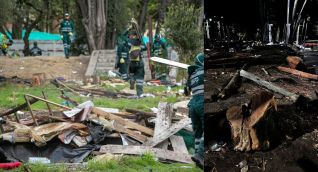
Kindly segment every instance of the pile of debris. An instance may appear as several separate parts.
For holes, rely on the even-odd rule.
[[[185,108],[179,107],[175,107],[171,104],[163,102],[159,103],[156,113],[152,112],[145,112],[133,109],[128,109],[122,112],[117,109],[109,108],[97,107],[90,101],[79,104],[75,101],[69,98],[76,106],[72,108],[47,100],[46,96],[43,91],[43,97],[26,94],[24,96],[26,102],[5,112],[0,113],[1,121],[0,125],[2,142],[0,148],[1,162],[9,162],[14,161],[29,162],[33,159],[42,159],[39,157],[44,157],[48,158],[44,162],[58,163],[62,162],[73,163],[81,163],[88,155],[115,154],[140,155],[150,152],[161,161],[170,162],[193,163],[191,159],[184,141],[183,137],[174,135],[181,130],[189,128],[191,121],[188,117]],[[44,102],[47,106],[48,112],[37,112],[33,110],[32,105],[38,102]],[[29,111],[24,113],[20,112],[27,107]]]
[[[207,131],[205,136],[208,144],[206,158],[207,163],[211,167],[221,171],[227,169],[238,170],[238,165],[242,160],[247,161],[249,168],[254,168],[263,169],[264,163],[268,171],[286,170],[286,166],[293,164],[296,166],[301,166],[297,163],[303,156],[312,160],[318,159],[309,151],[318,152],[314,145],[318,143],[316,139],[299,142],[294,141],[305,134],[309,134],[315,131],[318,123],[317,112],[318,103],[317,98],[317,88],[318,80],[317,75],[309,72],[307,66],[303,63],[302,56],[294,56],[300,52],[291,53],[289,48],[277,46],[266,46],[256,48],[250,52],[240,53],[233,53],[231,57],[226,54],[224,58],[220,53],[210,53],[206,62],[205,102],[206,126]],[[291,150],[288,145],[291,143],[306,144],[312,144],[305,151],[301,150],[294,150],[295,156],[284,157],[286,153],[281,150]],[[262,163],[258,163],[259,157],[263,158]],[[252,157],[249,152],[254,152]],[[278,154],[273,157],[276,152]]]

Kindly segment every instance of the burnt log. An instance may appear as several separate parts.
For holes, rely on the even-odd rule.
[[[269,141],[273,140],[268,133],[271,131],[275,130],[275,128],[271,126],[271,122],[275,123],[272,119],[273,112],[277,111],[277,106],[273,94],[265,91],[264,91],[252,97],[250,102],[247,107],[246,105],[240,106],[234,106],[228,109],[226,115],[231,127],[232,135],[232,142],[235,148],[233,149],[241,151],[260,150],[265,150],[269,148],[271,142]]]

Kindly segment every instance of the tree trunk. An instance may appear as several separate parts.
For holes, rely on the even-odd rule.
[[[204,14],[204,0],[201,0],[200,3],[200,7],[201,9],[200,14],[198,20],[198,29],[201,30],[202,29]]]
[[[88,42],[88,45],[90,53],[94,50],[99,49],[105,49],[106,24],[107,8],[108,0],[106,0],[106,6],[104,0],[84,0],[86,1],[81,0],[77,0],[76,2],[80,9],[83,18],[82,21],[86,34]]]
[[[15,16],[15,20],[12,26],[12,39],[22,39],[22,25],[23,19],[19,16]]]
[[[106,20],[107,10],[108,0],[106,0],[106,10],[105,9],[105,4],[104,0],[99,0],[96,2],[97,8],[97,16],[96,20],[97,26],[97,36],[98,38],[96,44],[97,49],[103,49],[105,48],[105,44],[106,28]],[[105,12],[105,10],[106,11],[106,15]]]
[[[149,0],[143,0],[143,5],[142,10],[140,15],[139,24],[141,31],[144,31],[145,27],[145,23],[147,11],[148,4]]]
[[[36,26],[43,18],[44,14],[43,16],[43,11],[41,11],[38,15],[36,19],[30,24],[27,22],[27,25],[25,27],[26,29],[25,34],[23,38],[24,44],[24,51],[23,49],[24,56],[29,56],[30,54],[29,37],[31,32]]]
[[[160,33],[161,23],[163,23],[164,19],[167,6],[167,2],[168,4],[167,0],[162,0],[161,3],[161,5],[158,9],[158,21],[157,21],[158,23],[156,28],[156,32],[154,33],[158,34]]]

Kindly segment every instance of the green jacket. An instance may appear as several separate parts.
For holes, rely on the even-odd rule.
[[[74,32],[74,24],[72,20],[68,20],[64,19],[63,20],[60,24],[60,28],[59,30],[60,34],[72,32]]]
[[[163,49],[167,49],[166,48],[165,42],[164,44],[161,40],[159,41],[157,41],[155,40],[152,45],[152,50],[151,50],[153,55],[158,56],[162,54],[161,48]]]
[[[119,67],[120,63],[120,59],[122,58],[126,61],[124,62],[127,63],[129,59],[129,48],[127,44],[118,44],[117,51],[116,55],[117,55],[115,67],[117,67],[115,68]]]
[[[189,77],[187,82],[187,86],[192,93],[193,96],[199,95],[203,95],[204,93],[204,68],[203,66],[199,66],[193,65],[188,67],[188,75]]]

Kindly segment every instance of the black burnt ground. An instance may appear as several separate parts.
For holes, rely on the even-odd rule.
[[[230,54],[225,51],[216,50],[212,52],[207,52],[205,83],[205,101],[206,129],[205,133],[206,139],[206,170],[229,171],[240,171],[242,167],[237,166],[240,162],[248,165],[248,171],[310,171],[309,168],[318,169],[318,125],[317,96],[316,94],[318,82],[289,74],[277,70],[276,66],[287,66],[286,57],[289,55],[298,55],[302,57],[298,52],[293,52],[291,48],[276,46],[262,46],[248,52]],[[273,139],[269,150],[263,151],[258,151],[245,153],[234,151],[231,142],[231,135],[230,128],[225,115],[227,109],[234,105],[241,105],[249,102],[250,98],[257,93],[263,90],[268,90],[252,81],[243,78],[239,78],[235,85],[231,88],[226,97],[221,99],[217,96],[228,83],[238,70],[242,68],[246,63],[245,70],[259,77],[291,92],[302,96],[297,102],[293,101],[289,98],[273,92],[278,105],[278,110],[273,116],[273,126],[275,126],[275,132],[269,134]],[[223,142],[227,143],[219,152],[211,151],[211,146],[216,142]],[[255,55],[261,55],[257,59]],[[222,64],[220,59],[226,62]],[[264,72],[267,71],[269,75]]]

